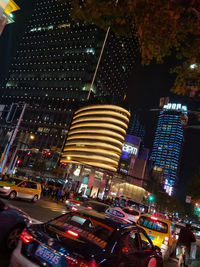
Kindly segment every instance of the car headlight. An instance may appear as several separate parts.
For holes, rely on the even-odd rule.
[[[9,190],[10,188],[11,187],[5,186],[2,188]]]
[[[67,199],[65,203],[68,204],[69,202]]]

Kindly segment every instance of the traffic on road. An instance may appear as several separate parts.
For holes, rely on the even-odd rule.
[[[178,223],[172,222],[162,214],[157,213],[151,214],[145,213],[145,206],[138,206],[129,200],[124,200],[120,203],[117,198],[114,202],[95,200],[83,196],[71,194],[67,194],[67,199],[63,198],[61,193],[59,198],[52,195],[41,196],[41,191],[37,192],[37,204],[34,198],[36,194],[36,190],[41,190],[40,186],[33,182],[31,187],[26,180],[14,179],[6,184],[1,185],[1,192],[8,190],[9,194],[1,194],[4,196],[0,201],[0,241],[1,245],[0,254],[0,266],[20,267],[53,266],[60,267],[80,266],[97,267],[116,266],[123,267],[127,266],[146,267],[160,267],[164,266],[169,267],[182,266],[180,262],[180,255],[176,255],[178,250],[177,246],[180,233],[185,226],[183,223],[179,229]],[[197,226],[193,233],[199,233]],[[15,191],[16,193],[14,197],[11,193]],[[19,195],[20,189],[23,194]],[[28,196],[24,195],[26,190]],[[124,204],[129,202],[129,206]],[[8,183],[13,184],[8,186]]]
[[[127,214],[121,209],[112,207],[97,201],[84,200],[84,205],[77,206],[81,209],[68,211],[65,203],[53,201],[46,198],[42,198],[36,203],[32,204],[31,202],[23,200],[9,200],[5,199],[1,200],[2,206],[5,210],[0,216],[5,216],[6,209],[11,211],[25,219],[25,222],[16,235],[12,235],[15,240],[10,251],[17,245],[13,252],[7,252],[6,248],[4,254],[0,253],[0,266],[45,266],[63,266],[145,266],[162,266],[173,267],[177,266],[177,260],[171,258],[166,261],[163,260],[160,247],[154,245],[146,230],[130,221]],[[5,221],[0,226],[1,232],[4,232],[5,226]],[[14,229],[11,224],[10,229]],[[14,222],[20,219],[15,219]],[[94,257],[90,258],[91,254]]]

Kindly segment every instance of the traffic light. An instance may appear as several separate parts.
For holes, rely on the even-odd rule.
[[[53,155],[53,153],[49,151],[45,150],[43,150],[42,154],[42,158],[45,159],[51,159]]]
[[[200,207],[197,207],[196,210],[199,214],[200,211]]]
[[[65,162],[61,162],[60,164],[61,168],[65,168],[67,165],[67,163]]]
[[[151,194],[148,196],[148,200],[149,202],[153,202],[155,200],[155,196]]]
[[[199,203],[197,202],[195,202],[195,207],[198,207],[199,205]]]
[[[20,166],[22,164],[22,160],[18,159],[16,163],[17,166]]]

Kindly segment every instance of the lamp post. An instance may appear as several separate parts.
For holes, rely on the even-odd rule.
[[[26,104],[23,104],[23,108],[22,110],[16,126],[14,131],[13,132],[5,149],[5,154],[4,154],[2,162],[1,161],[0,173],[3,173],[4,169],[5,168],[8,157],[8,154],[13,143],[15,139],[21,123],[25,110],[28,105],[28,104],[24,103]]]
[[[12,174],[15,167],[16,162],[17,158],[17,153],[19,149],[18,145],[21,144],[26,145],[28,147],[30,146],[26,143],[25,143],[18,141],[16,145],[16,147],[14,153],[12,155],[9,166],[8,167],[7,174]],[[29,138],[32,142],[35,138],[35,136],[31,134],[29,137]]]

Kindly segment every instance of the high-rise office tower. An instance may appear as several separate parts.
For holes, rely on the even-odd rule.
[[[178,170],[181,150],[183,139],[183,126],[187,120],[187,106],[183,106],[182,104],[173,103],[169,103],[164,105],[161,111],[159,116],[158,123],[156,131],[151,158],[155,167],[162,168],[164,173],[164,184],[163,186],[165,190],[169,195],[173,194],[176,188],[176,184],[178,176]]]
[[[133,113],[132,113],[129,121],[129,125],[128,127],[127,134],[135,136],[140,137],[144,145],[145,129],[144,125],[141,121],[139,116]]]
[[[18,102],[25,102],[29,104],[23,119],[21,136],[25,138],[31,131],[36,137],[32,144],[36,148],[41,149],[55,147],[62,147],[63,142],[70,125],[73,112],[76,109],[87,99],[88,92],[101,50],[106,33],[94,26],[86,26],[82,23],[73,22],[70,17],[70,1],[63,5],[59,0],[35,0],[35,8],[20,44],[15,58],[11,67],[8,79],[1,89],[0,104],[6,105]],[[127,88],[128,77],[132,69],[137,51],[137,43],[136,39],[118,38],[111,33],[108,38],[92,91],[92,97],[97,96],[99,103],[110,103],[117,104],[118,100],[123,98]],[[0,134],[5,135],[2,130]]]

